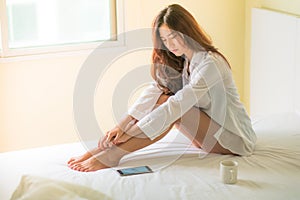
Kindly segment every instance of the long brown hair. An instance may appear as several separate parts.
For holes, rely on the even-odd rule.
[[[226,58],[213,46],[211,38],[208,35],[200,26],[192,15],[186,9],[181,6],[177,4],[172,4],[167,7],[160,12],[155,18],[152,25],[152,38],[154,47],[152,54],[152,75],[160,86],[165,89],[169,89],[171,95],[177,92],[182,86],[177,85],[182,81],[177,77],[172,79],[168,75],[168,71],[172,71],[172,69],[181,74],[183,69],[184,58],[180,56],[178,57],[169,51],[167,49],[163,43],[160,37],[159,29],[163,24],[167,25],[170,29],[174,31],[179,32],[181,37],[184,38],[185,43],[188,47],[194,51],[209,51],[214,52],[218,54],[223,57],[225,61],[229,64]],[[164,84],[159,80],[163,78],[167,80],[168,84]],[[163,77],[159,79],[158,76]]]

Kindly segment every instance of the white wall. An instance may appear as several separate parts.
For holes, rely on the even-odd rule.
[[[251,34],[250,36],[251,30],[251,8],[255,7],[256,8],[265,8],[273,10],[280,12],[290,13],[291,14],[300,16],[300,0],[289,0],[291,1],[283,0],[246,0],[245,3],[246,11],[245,9],[246,14],[245,29],[245,57],[244,80],[244,90],[243,88],[244,94],[243,98],[246,106],[249,110],[250,106],[250,52]]]
[[[300,21],[298,17],[264,9],[252,9],[251,59],[251,84],[250,92],[251,105],[250,110],[252,116],[264,115],[274,113],[291,112],[296,110],[298,101],[295,102],[295,95],[299,94],[299,85],[296,84],[297,76],[295,73],[300,66],[295,62],[299,56],[300,52],[294,43],[298,44],[299,36],[298,29],[300,29],[299,23]]]

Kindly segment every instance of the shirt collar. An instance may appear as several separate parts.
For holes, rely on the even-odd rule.
[[[194,52],[192,58],[190,62],[189,69],[190,73],[192,73],[192,72],[196,66],[198,66],[206,53],[208,52],[204,51],[197,51],[199,52]],[[188,60],[185,56],[184,59],[185,57],[184,67],[184,71],[187,72],[188,66]]]

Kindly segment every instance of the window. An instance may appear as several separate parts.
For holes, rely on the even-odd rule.
[[[71,49],[65,47],[79,48],[86,47],[92,44],[99,44],[100,42],[107,41],[117,42],[117,34],[116,11],[117,9],[116,0],[27,0],[0,0],[1,6],[0,13],[1,31],[1,43],[2,56],[6,57],[11,56],[55,51],[56,50],[61,51],[60,47],[64,47],[64,49]]]

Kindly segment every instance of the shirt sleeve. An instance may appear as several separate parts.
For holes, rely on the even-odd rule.
[[[140,120],[145,116],[151,112],[156,104],[157,100],[158,100],[162,93],[162,92],[157,86],[155,82],[153,82],[146,88],[135,102],[129,109],[128,112],[128,114],[135,118],[135,119]]]
[[[201,107],[202,106],[198,104],[203,96],[208,93],[210,88],[219,83],[223,84],[222,79],[223,81],[222,74],[216,65],[213,61],[208,62],[204,61],[192,71],[190,80],[189,84],[186,85],[174,95],[170,97],[167,101],[158,107],[143,118],[138,122],[137,121],[137,126],[152,140],[159,136],[161,134],[173,123],[183,115],[196,104]]]

